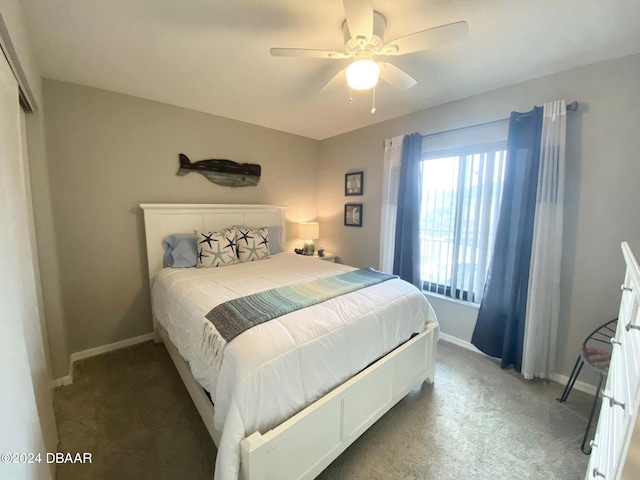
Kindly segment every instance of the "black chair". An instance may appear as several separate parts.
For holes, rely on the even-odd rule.
[[[587,451],[585,449],[586,442],[588,438],[603,382],[608,373],[611,358],[612,340],[615,336],[618,318],[604,323],[591,333],[585,340],[582,345],[581,350],[561,397],[556,400],[564,403],[567,399],[582,368],[585,363],[598,372],[600,376],[592,408],[581,447],[581,451],[585,454],[590,454],[591,450]]]

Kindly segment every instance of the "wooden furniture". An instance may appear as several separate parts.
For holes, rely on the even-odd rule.
[[[610,365],[605,388],[602,392],[602,404],[597,429],[591,445],[592,449],[590,460],[585,480],[601,479],[610,480],[634,480],[640,478],[640,464],[637,453],[640,449],[640,428],[638,420],[638,409],[640,401],[640,271],[637,255],[638,249],[633,249],[625,242],[622,249],[626,264],[626,273],[624,282],[621,287],[622,295],[617,327],[615,335],[610,341],[613,346]]]
[[[325,253],[323,257],[318,256],[317,253],[314,256],[314,258],[325,261],[336,263],[337,258],[336,254],[329,253]]]
[[[375,422],[410,391],[425,381],[432,383],[434,378],[437,335],[437,324],[429,323],[424,331],[417,335],[275,428],[267,432],[254,432],[241,441],[241,478],[253,480],[280,479],[313,479]],[[187,233],[195,230],[218,229],[234,224],[255,225],[279,225],[283,227],[282,242],[286,239],[285,207],[269,205],[199,205],[143,204],[150,283],[163,265],[162,240],[171,233]],[[214,407],[192,375],[189,367],[170,340],[164,330],[154,318],[156,341],[163,341],[215,444],[219,445],[221,434],[213,425]]]
[[[337,263],[337,259],[338,257],[336,254],[326,253],[321,257],[320,257],[317,253],[317,252],[312,255],[306,256],[308,255],[301,255],[305,258],[313,259],[318,260],[329,261],[327,262]]]

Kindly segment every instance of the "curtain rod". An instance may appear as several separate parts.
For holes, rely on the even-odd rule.
[[[510,117],[500,119],[472,125],[465,126],[447,130],[429,134],[423,135],[422,134],[422,138],[426,138],[468,129],[497,124],[499,124],[510,120]],[[576,100],[566,105],[566,111],[577,111],[579,104]]]

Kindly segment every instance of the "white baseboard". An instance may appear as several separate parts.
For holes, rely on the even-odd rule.
[[[596,395],[596,386],[580,381],[576,381],[573,388],[580,391],[587,393],[591,395]],[[557,373],[551,374],[551,380],[561,384],[565,385],[570,377],[563,375]]]
[[[73,371],[74,363],[80,360],[88,358],[105,353],[124,348],[155,339],[153,333],[146,334],[101,346],[73,353],[70,356],[70,368],[69,375],[53,380],[51,385],[54,387],[69,385],[73,383]]]
[[[484,355],[482,352],[469,342],[461,339],[457,337],[444,333],[440,330],[439,337],[440,339],[447,342],[461,347],[472,351],[476,353],[480,353]]]
[[[66,386],[67,385],[72,384],[72,375],[68,375],[63,377],[55,379],[51,381],[52,387]]]
[[[70,359],[72,364],[77,361],[95,356],[101,354],[135,345],[153,339],[154,337],[153,333],[149,333],[140,336],[131,338],[105,345],[81,351],[70,354]]]
[[[486,355],[478,349],[471,343],[454,336],[440,332],[439,337],[442,340],[480,354]],[[595,395],[596,391],[596,386],[580,381],[576,381],[573,388],[591,395]],[[565,385],[570,377],[557,373],[555,373],[550,376],[550,380]]]

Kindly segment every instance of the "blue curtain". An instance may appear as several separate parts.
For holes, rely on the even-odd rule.
[[[422,136],[417,133],[404,136],[402,151],[402,156],[398,197],[395,243],[393,273],[421,289],[420,266],[420,241],[419,237],[420,221],[421,185]]]
[[[531,112],[523,113],[512,112],[510,119],[504,184],[493,252],[484,293],[471,343],[488,355],[501,359],[502,369],[512,365],[519,372],[521,368],[524,333],[524,326],[536,200],[543,108],[535,107]]]

